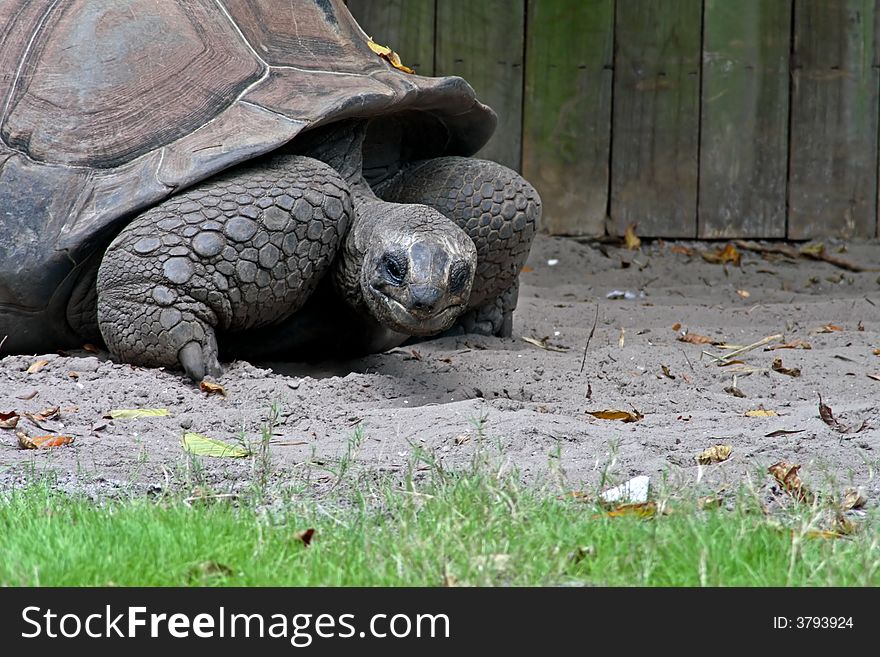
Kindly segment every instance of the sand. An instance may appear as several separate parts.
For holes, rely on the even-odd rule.
[[[880,379],[880,355],[880,283],[876,272],[854,273],[828,263],[772,257],[744,251],[741,265],[707,263],[693,249],[712,250],[718,245],[653,242],[634,252],[618,246],[539,236],[524,272],[512,339],[465,336],[436,339],[355,360],[311,364],[234,362],[219,380],[228,395],[206,395],[179,373],[112,363],[105,352],[5,356],[0,363],[0,411],[35,412],[58,405],[61,415],[38,426],[22,416],[18,427],[33,436],[53,432],[74,437],[72,445],[51,449],[21,450],[14,430],[0,430],[0,487],[7,488],[52,473],[57,486],[98,496],[190,489],[196,485],[230,493],[253,483],[253,459],[201,458],[196,465],[180,446],[185,430],[227,441],[257,441],[275,403],[280,413],[269,448],[273,484],[299,480],[307,470],[315,486],[327,485],[333,468],[347,452],[359,472],[404,473],[432,461],[446,468],[467,467],[480,449],[527,482],[587,491],[647,474],[655,489],[773,487],[766,468],[779,461],[802,465],[801,478],[810,486],[835,490],[857,485],[874,506],[880,495],[877,467],[880,450]],[[801,339],[812,349],[748,350],[724,368],[704,353],[725,354],[721,347],[678,340],[686,330],[731,345],[746,345],[779,333],[770,346]],[[828,243],[835,256],[868,266],[880,264],[880,243]],[[108,410],[165,407],[169,416],[125,420],[104,418]],[[728,461],[699,467],[695,456],[717,443],[733,447]],[[605,409],[636,410],[643,418],[631,423],[593,418],[588,412]],[[818,411],[819,394],[840,421],[844,434],[822,421]],[[770,369],[775,357],[801,374],[793,376]],[[774,410],[775,417],[746,417],[747,410]],[[26,371],[37,360],[50,361],[35,374]],[[615,290],[635,298],[607,298]],[[585,359],[583,350],[596,320]],[[799,433],[767,435],[782,429]],[[734,383],[742,398],[729,392]]]

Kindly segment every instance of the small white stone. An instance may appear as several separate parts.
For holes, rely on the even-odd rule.
[[[550,266],[556,266],[559,262],[559,260],[557,259],[550,259],[547,261],[547,265]]]
[[[621,485],[607,490],[601,493],[600,496],[604,501],[609,502],[642,503],[648,501],[649,485],[649,476],[638,476]]]

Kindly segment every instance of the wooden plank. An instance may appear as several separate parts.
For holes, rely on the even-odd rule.
[[[791,42],[791,4],[789,0],[739,0],[705,0],[704,15],[698,235],[703,238],[756,237],[785,237],[788,144],[789,57]]]
[[[874,236],[876,228],[877,174],[878,71],[875,67],[875,0],[798,0],[795,4],[794,57],[792,76],[791,147],[788,238],[799,239],[828,235],[851,236]]]
[[[412,68],[419,74],[429,76],[434,74],[434,38],[435,0],[348,0],[347,4],[350,11],[367,34],[380,44],[388,46],[399,54],[403,63]]]
[[[443,0],[438,2],[435,50],[435,75],[461,75],[474,87],[480,100],[489,105],[498,113],[499,121],[496,133],[487,145],[479,152],[477,156],[497,161],[519,171],[521,160],[522,100],[525,0]]]
[[[538,189],[543,201],[542,230],[552,234],[581,235],[604,234],[607,210],[610,154],[611,108],[614,18],[614,0],[528,0],[526,33],[525,97],[523,121],[523,175]]]
[[[667,0],[663,2],[644,2],[637,0],[620,0],[617,4],[611,190],[612,231],[620,235],[630,223],[637,223],[639,234],[670,237],[695,237],[696,231],[698,160],[701,0]]]

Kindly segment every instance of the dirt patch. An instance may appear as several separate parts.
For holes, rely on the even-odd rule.
[[[439,339],[356,360],[313,365],[232,363],[221,380],[228,396],[205,395],[177,373],[114,364],[103,354],[8,356],[0,362],[0,411],[35,412],[58,405],[62,414],[46,426],[76,439],[72,446],[40,451],[21,450],[13,430],[0,430],[0,486],[14,485],[45,469],[57,473],[60,485],[108,493],[119,486],[145,490],[183,487],[192,481],[192,465],[179,444],[185,429],[221,439],[256,441],[274,403],[281,409],[271,448],[273,478],[281,481],[305,467],[337,462],[350,448],[356,425],[363,429],[355,460],[360,468],[404,473],[416,453],[429,454],[447,467],[468,464],[474,456],[480,422],[489,447],[531,482],[562,473],[571,488],[594,487],[610,465],[617,481],[641,474],[686,487],[697,481],[735,484],[748,477],[767,484],[766,468],[777,461],[803,464],[801,475],[808,485],[861,486],[873,506],[880,495],[877,469],[880,450],[880,382],[867,375],[880,373],[880,286],[877,273],[851,273],[831,264],[744,252],[741,266],[706,263],[698,254],[674,252],[670,243],[651,243],[638,252],[540,236],[524,273],[514,339],[469,336]],[[811,349],[752,350],[739,357],[742,363],[721,367],[701,352],[726,353],[717,346],[683,343],[676,338],[687,330],[730,344],[747,345],[773,334],[809,343]],[[217,489],[232,490],[251,479],[251,460],[202,459],[199,476]],[[168,408],[168,417],[122,420],[102,418],[112,408]],[[880,244],[852,244],[840,257],[868,265],[880,263]],[[729,460],[700,468],[694,457],[719,442],[733,447]],[[845,426],[867,424],[860,432],[841,433],[819,418],[819,394]],[[636,410],[645,417],[633,423],[595,419],[586,412],[606,409]],[[796,377],[771,369],[775,358],[801,373]],[[598,306],[598,321],[581,371],[583,352]],[[746,418],[745,412],[763,407],[778,415]],[[22,417],[19,426],[34,435],[44,432]],[[40,358],[50,361],[35,374],[26,370]],[[608,299],[615,290],[633,298]],[[521,339],[532,337],[551,351]],[[782,429],[799,433],[767,435]]]

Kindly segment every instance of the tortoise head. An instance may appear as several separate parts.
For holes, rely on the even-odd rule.
[[[364,251],[359,282],[363,299],[369,310],[380,323],[396,332],[419,336],[432,335],[448,329],[465,310],[470,297],[477,260],[476,248],[470,237],[453,222],[435,210],[424,205],[399,205],[382,203],[385,213],[371,232]]]

